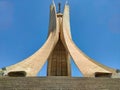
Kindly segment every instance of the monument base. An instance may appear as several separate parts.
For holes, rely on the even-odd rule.
[[[0,90],[120,90],[120,78],[88,78],[72,77],[56,76],[58,77],[51,76],[53,77],[0,77]]]

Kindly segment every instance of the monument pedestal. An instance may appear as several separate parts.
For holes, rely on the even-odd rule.
[[[120,90],[120,79],[116,78],[87,78],[73,77],[55,76],[57,77],[51,76],[53,77],[0,77],[0,90]]]

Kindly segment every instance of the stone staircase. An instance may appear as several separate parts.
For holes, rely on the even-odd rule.
[[[120,90],[120,77],[119,79],[117,78],[88,78],[72,77],[62,77],[56,76],[58,77],[51,76],[53,77],[0,77],[0,90]]]

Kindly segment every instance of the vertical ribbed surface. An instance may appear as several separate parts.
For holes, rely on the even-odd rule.
[[[56,45],[53,51],[48,60],[48,76],[70,76],[69,72],[67,72],[71,69],[67,67],[70,66],[68,64],[70,63],[69,56],[69,55],[62,43],[62,42],[59,38],[59,40]]]

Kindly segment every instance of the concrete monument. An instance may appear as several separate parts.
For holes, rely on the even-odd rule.
[[[110,77],[117,73],[116,70],[103,65],[93,60],[84,54],[75,44],[72,39],[70,28],[70,21],[69,10],[69,6],[67,3],[64,7],[64,9],[63,14],[60,9],[60,3],[58,12],[56,12],[56,7],[54,3],[53,1],[53,3],[50,7],[50,13],[49,30],[48,37],[44,45],[36,52],[31,56],[24,60],[18,63],[1,69],[2,74],[0,75],[15,76],[36,76],[43,66],[48,59],[47,71],[47,75],[50,76],[71,76],[70,57],[71,57],[84,77]]]

